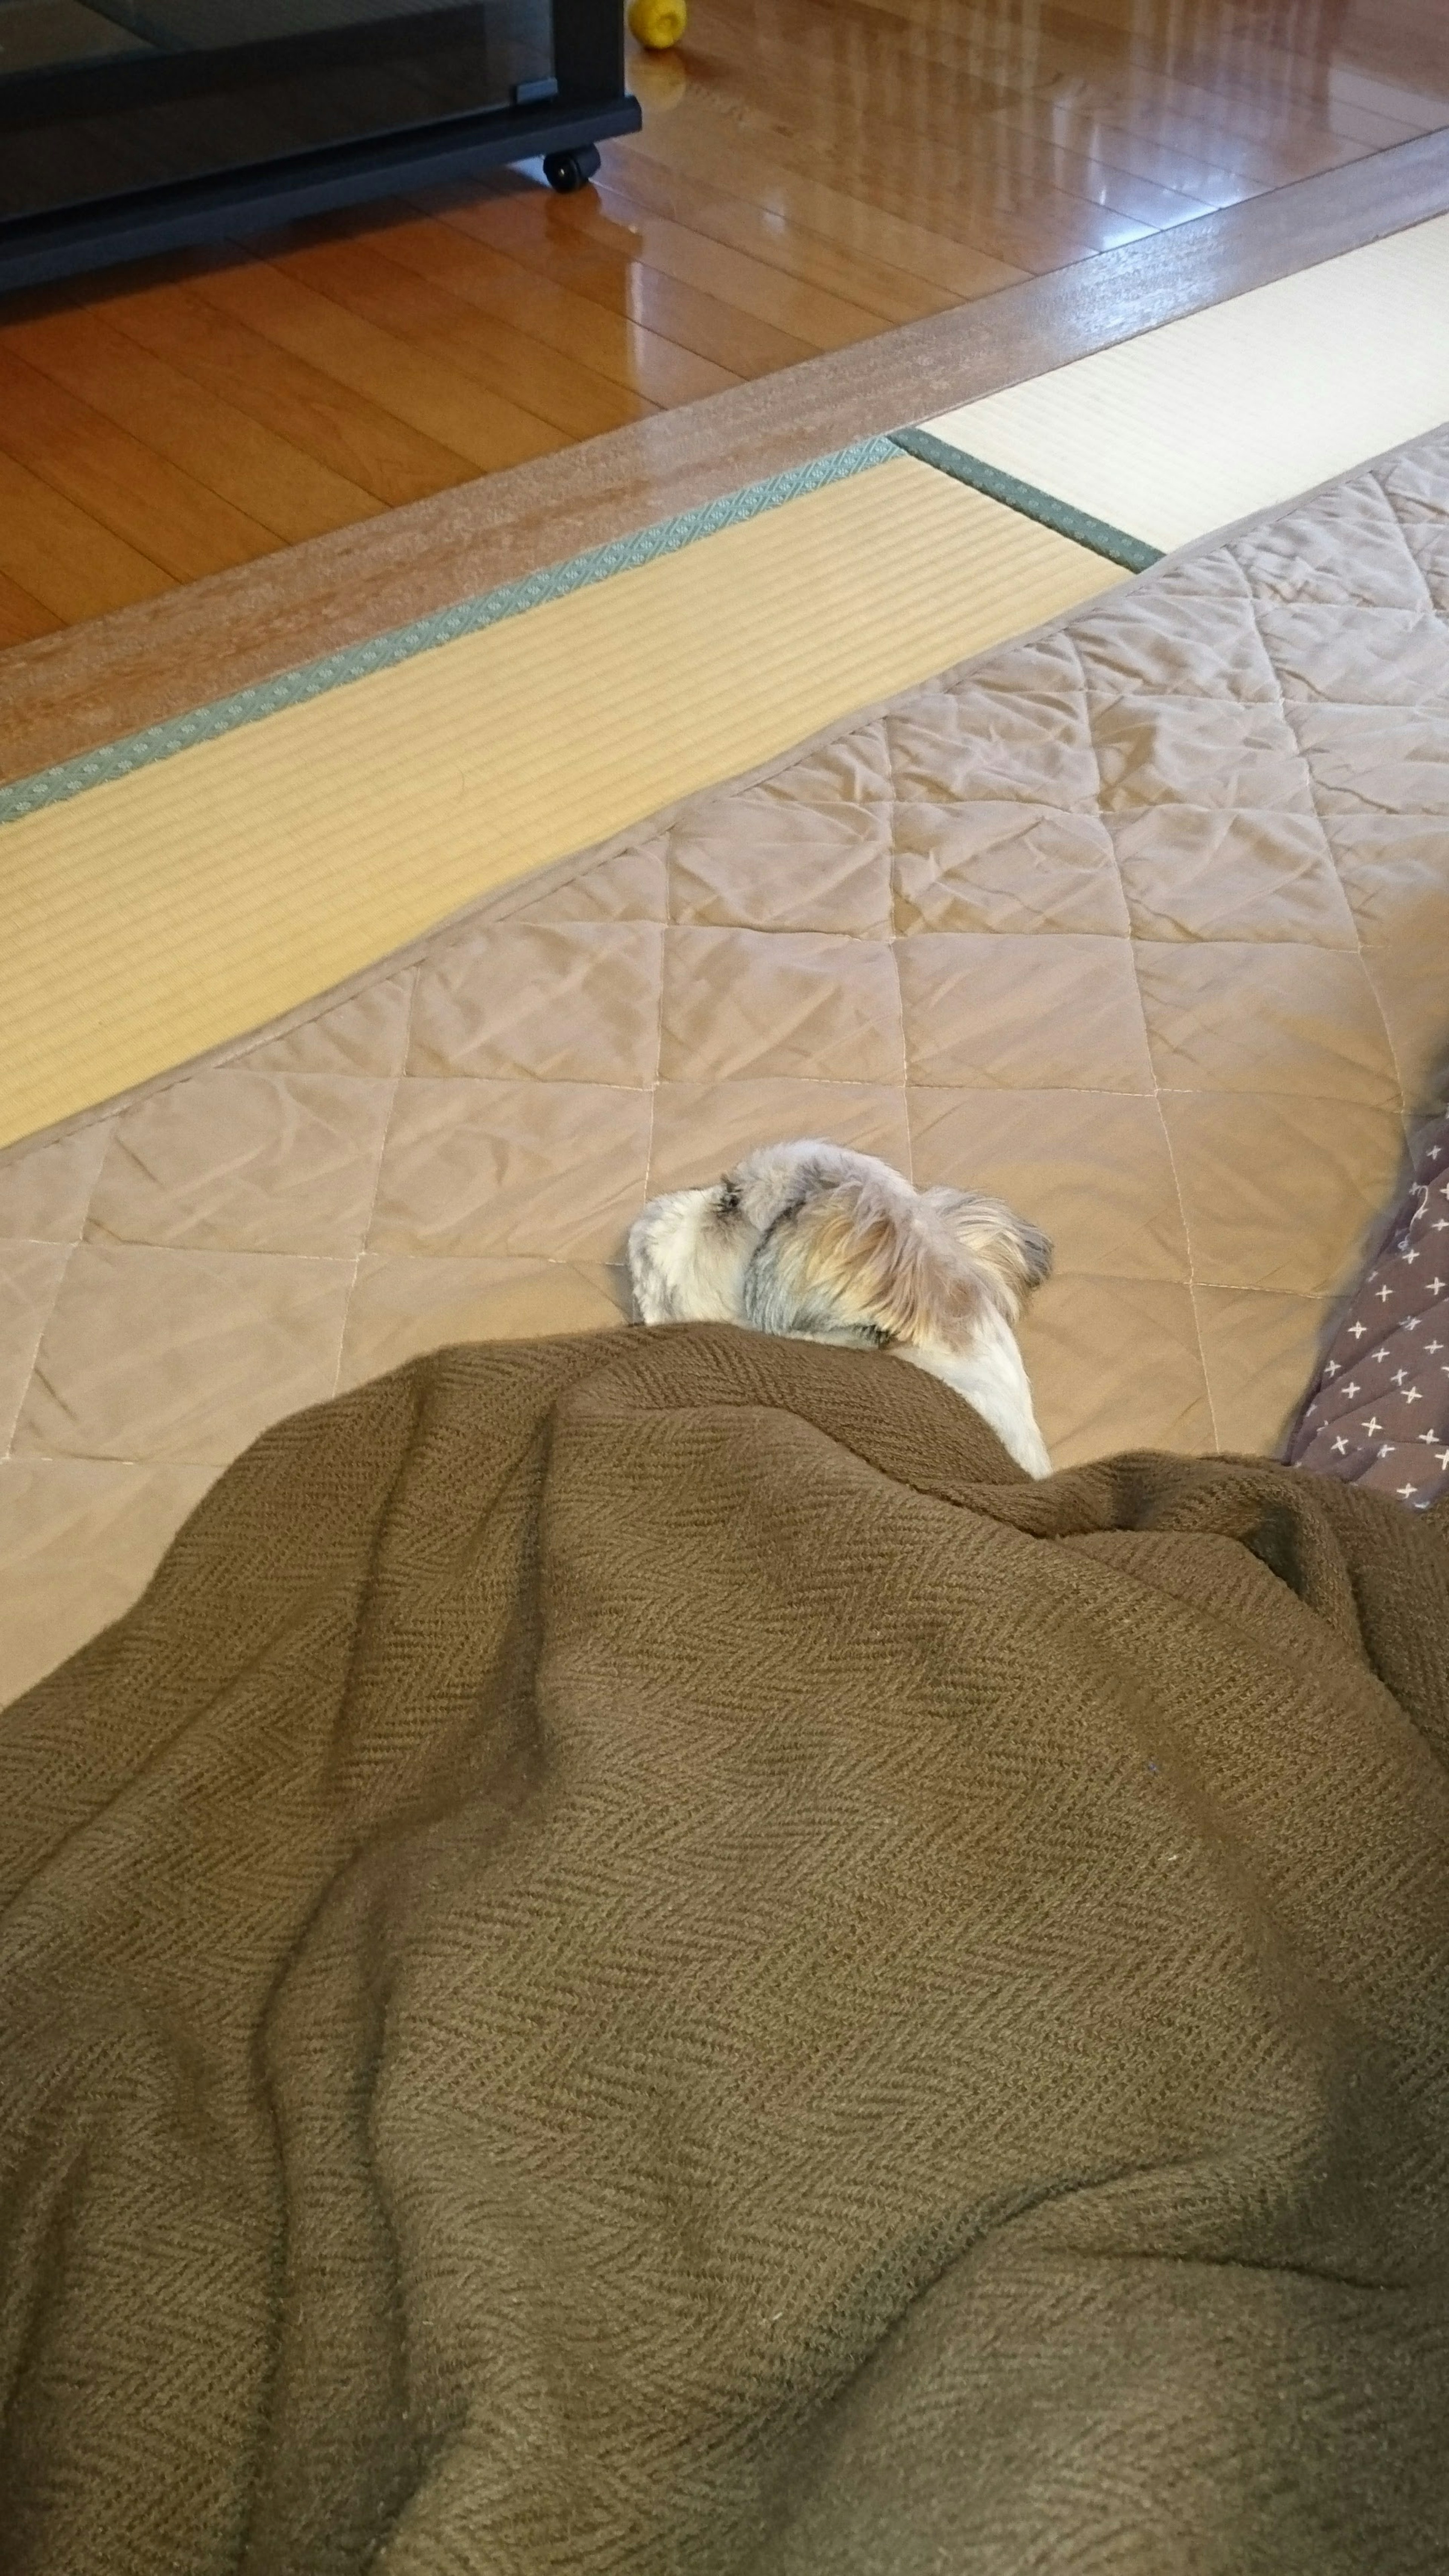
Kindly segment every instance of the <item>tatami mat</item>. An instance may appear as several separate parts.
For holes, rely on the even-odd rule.
[[[898,457],[631,569],[29,813],[1,830],[7,934],[0,946],[0,1143],[26,1136],[266,1022],[346,979],[484,893],[603,838],[673,800],[769,760],[821,727],[1095,594],[1121,576],[1097,556],[915,462]]]
[[[1168,550],[1298,494],[1449,420],[1449,218],[1445,215],[1163,327],[923,424],[931,436],[1153,547]]]

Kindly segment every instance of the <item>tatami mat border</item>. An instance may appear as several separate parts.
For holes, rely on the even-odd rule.
[[[439,611],[0,788],[0,824],[10,822],[389,667],[673,552],[730,526],[743,523],[807,494],[893,460],[899,449],[890,437],[868,438]]]
[[[1163,550],[1103,521],[918,427],[895,431],[891,443],[909,455],[1136,574],[1163,560]]]

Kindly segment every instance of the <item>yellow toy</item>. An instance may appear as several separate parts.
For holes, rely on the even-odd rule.
[[[640,46],[652,51],[665,51],[677,45],[684,34],[687,22],[686,0],[629,0],[626,24]]]

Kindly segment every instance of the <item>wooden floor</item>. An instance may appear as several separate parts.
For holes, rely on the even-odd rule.
[[[877,334],[1449,125],[1449,8],[1440,0],[919,0],[692,0],[689,41],[676,57],[632,57],[645,132],[607,148],[597,188],[562,200],[522,173],[0,302],[0,644],[17,644]]]

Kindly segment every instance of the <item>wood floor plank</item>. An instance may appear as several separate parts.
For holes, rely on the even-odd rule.
[[[960,5],[916,8],[909,14],[880,10],[873,0],[797,0],[787,13],[771,7],[768,0],[710,0],[706,69],[710,79],[732,81],[739,95],[758,104],[768,100],[782,60],[789,59],[794,80],[812,90],[824,109],[843,110],[855,133],[864,134],[875,111],[914,113],[924,100],[949,99],[950,113],[959,120],[1005,103],[1034,54],[1035,31],[1006,9],[996,11],[1005,42],[979,42]],[[898,32],[903,21],[911,28],[908,42]]]
[[[1418,133],[1431,130],[1426,124],[1404,120],[1346,98],[1334,97],[1327,102],[1326,117],[1331,130],[1370,149],[1387,148]]]
[[[1172,143],[1162,134],[1158,119],[1145,110],[1140,124],[1128,129],[1118,119],[1127,111],[1119,100],[1112,111],[1095,105],[1077,84],[1064,84],[1046,91],[1027,94],[991,114],[988,124],[1019,129],[1054,143],[1059,137],[1087,160],[1101,160],[1133,175],[1178,188],[1212,212],[1259,192],[1260,181],[1215,162],[1209,157],[1214,138],[1207,129],[1194,129],[1186,119],[1174,120],[1180,140]]]
[[[826,291],[658,213],[642,208],[613,188],[606,172],[595,186],[558,210],[586,241],[597,231],[599,210],[641,247],[636,255],[648,267],[782,331],[816,351],[847,346],[870,334],[878,319],[866,306]]]
[[[590,437],[647,415],[656,407],[634,390],[611,381],[465,299],[453,289],[385,255],[389,228],[409,222],[407,208],[370,209],[366,233],[359,234],[355,216],[325,217],[274,236],[259,236],[252,246],[281,269],[406,343],[417,342],[572,438]]]
[[[193,289],[202,300],[294,357],[301,358],[480,471],[495,471],[541,456],[564,443],[561,432],[420,351],[402,370],[392,336],[269,262],[242,257],[197,276]]]
[[[1179,81],[1154,82],[1137,113],[1136,131],[1174,159],[1185,173],[1201,162],[1245,183],[1247,194],[1293,183],[1361,158],[1361,149],[1328,132],[1285,117],[1275,129],[1248,131],[1225,122],[1218,103]],[[1019,114],[1023,121],[1037,123],[1062,97],[1069,96],[1078,113],[1110,117],[1121,112],[1110,85],[1090,77],[1061,75],[1058,84],[1002,115]]]
[[[972,142],[982,117],[994,117],[1036,86],[1025,67],[1001,55],[998,75],[982,78],[979,49],[959,41],[952,18],[905,24],[858,0],[795,0],[789,19],[753,0],[711,0],[719,56],[710,80],[762,110],[803,93],[809,103],[810,130],[850,140],[901,126],[955,154],[962,187],[969,190],[984,159]],[[1154,225],[1180,220],[1184,188],[1176,180],[1136,186],[1132,172],[1094,169],[1086,183],[1074,171],[1071,151],[1058,144],[1047,179],[1053,187]],[[1104,176],[1120,193],[1102,194]]]
[[[986,45],[1003,60],[1002,79],[1017,102],[1069,102],[1076,108],[1094,110],[1170,145],[1179,140],[1186,157],[1253,178],[1262,187],[1288,184],[1348,162],[1370,148],[1334,134],[1323,113],[1313,114],[1293,92],[1271,97],[1243,91],[1231,83],[1197,83],[1188,75],[1202,68],[1193,55],[1174,59],[1172,69],[1160,68],[1162,58],[1146,46],[1105,59],[1102,41],[1080,20],[1049,10],[1033,47],[1030,67],[1010,55],[1010,33],[994,10],[963,7],[949,42],[959,45]],[[871,6],[906,30],[908,41],[921,35],[922,0],[871,0]],[[1010,104],[988,112],[995,121],[1014,121]]]
[[[1441,0],[1362,0],[1356,11],[1352,69],[1354,77],[1378,89],[1387,85],[1417,96],[1435,87],[1434,73],[1442,60],[1443,20]]]
[[[1326,97],[1316,107],[1285,83],[1269,89],[1232,75],[1232,47],[1226,36],[1210,59],[1194,49],[1155,46],[1148,18],[1132,44],[1104,44],[1102,31],[1064,9],[1044,8],[1027,59],[1009,20],[987,0],[963,0],[948,35],[940,35],[930,0],[869,0],[870,7],[908,31],[908,41],[947,46],[950,59],[988,57],[1011,95],[1019,98],[1063,96],[1090,100],[1140,131],[1160,110],[1200,126],[1218,145],[1207,157],[1231,169],[1251,169],[1265,186],[1288,184],[1353,159],[1370,147],[1333,134]],[[1214,23],[1221,29],[1230,12],[1214,10]],[[1449,42],[1448,27],[1441,37],[1441,52]]]
[[[987,242],[1022,267],[1059,267],[1139,237],[1153,227],[1066,194],[1050,183],[1044,152],[1027,141],[1004,156],[1008,166],[971,174],[963,184],[959,136],[954,142],[923,140],[908,127],[874,116],[870,137],[856,148],[854,191],[867,206],[974,249]],[[769,112],[753,108],[742,118],[733,96],[692,89],[654,148],[675,167],[689,168],[712,122],[730,140],[742,122],[780,168],[829,184],[840,165],[839,140],[805,90],[782,85]]]
[[[983,163],[1000,158],[1007,163],[1016,202],[1009,210],[1013,224],[1031,223],[1042,192],[1048,186],[1064,203],[1058,218],[1073,224],[1077,205],[1085,205],[1149,230],[1163,230],[1212,210],[1213,197],[1193,195],[1183,186],[1168,187],[1120,167],[1097,145],[1083,149],[1055,126],[1016,123],[1006,109],[969,121],[956,139],[968,158],[977,153]],[[996,221],[998,211],[985,203],[984,189],[972,188],[967,198],[973,222]],[[997,146],[993,129],[1020,139]]]
[[[1288,115],[1275,122],[1247,118],[1230,124],[1214,112],[1220,104],[1176,80],[1155,84],[1151,105],[1144,108],[1144,121],[1159,139],[1188,156],[1200,152],[1249,182],[1254,193],[1291,184],[1363,158],[1364,148]],[[1103,83],[1083,81],[1072,85],[1084,104],[1110,108],[1110,93]]]
[[[741,375],[653,332],[633,314],[614,311],[564,285],[542,268],[533,269],[500,253],[485,235],[491,200],[470,188],[431,189],[418,197],[418,224],[390,231],[381,247],[394,256],[449,284],[461,296],[525,328],[559,351],[574,351],[592,369],[618,383],[636,383],[652,401],[670,409],[741,382]]]
[[[817,353],[810,342],[728,301],[723,293],[701,289],[649,264],[641,237],[627,226],[611,221],[597,203],[582,215],[565,199],[539,210],[520,195],[480,197],[468,230],[525,268],[560,282],[588,301],[619,314],[740,377],[765,374]]]
[[[105,310],[79,311],[72,306],[7,324],[4,337],[28,362],[289,544],[368,517],[382,506],[376,497],[118,330]]]
[[[174,587],[172,576],[0,449],[0,570],[64,623],[78,623],[155,596]]]
[[[692,173],[677,173],[617,146],[608,158],[609,193],[640,213],[662,214],[696,232],[832,293],[857,301],[875,321],[898,325],[946,309],[954,299],[948,292],[861,249],[846,251],[834,240],[794,224],[743,196],[730,195]]]
[[[106,309],[117,328],[167,359],[181,373],[209,387],[387,505],[396,506],[435,494],[469,475],[469,461],[397,419],[385,409],[253,331],[188,288],[171,283],[130,293]]]
[[[1005,91],[954,76],[945,91],[928,59],[900,57],[894,78],[865,78],[879,68],[873,55],[852,79],[852,66],[836,64],[829,78],[811,78],[792,39],[799,23],[793,14],[787,31],[778,12],[744,0],[739,18],[730,16],[730,0],[718,0],[723,39],[666,123],[656,153],[676,167],[687,168],[710,115],[724,124],[730,149],[745,132],[772,160],[804,175],[826,179],[848,162],[854,194],[875,208],[972,247],[986,243],[1023,267],[1061,265],[1158,228],[1161,200],[1149,220],[1112,206],[1090,188],[1076,194],[1060,182],[1049,149],[1032,137],[1007,138],[994,160],[970,149],[970,101],[999,105]],[[1116,192],[1130,205],[1138,192],[1125,173]],[[798,0],[806,25],[814,0]]]
[[[1311,115],[1295,99],[1253,100],[1197,84],[1183,73],[1146,70],[1134,74],[1134,89],[1142,98],[1142,115],[1173,137],[1192,129],[1221,139],[1217,150],[1228,166],[1258,178],[1264,186],[1286,185],[1358,158],[1366,148],[1334,133],[1326,118]],[[1082,56],[1075,57],[1081,67],[1069,75],[1105,105],[1108,87]]]
[[[1292,26],[1268,13],[1213,9],[1186,20],[1184,33],[1175,33],[1171,20],[1128,20],[1118,31],[1129,39],[1135,60],[1168,69],[1219,96],[1229,113],[1235,100],[1259,108],[1268,100],[1291,101],[1300,115],[1370,149],[1385,148],[1418,132],[1433,130],[1433,116],[1422,122],[1405,112],[1409,94],[1401,98],[1398,113],[1387,115],[1349,65],[1334,62],[1332,82],[1324,82],[1320,60],[1294,43]],[[1076,41],[1100,44],[1101,16],[1078,0],[1062,0],[1066,19],[1076,22]],[[1429,62],[1431,46],[1417,45],[1396,0],[1392,14],[1406,47],[1405,58]],[[1436,32],[1441,47],[1445,29],[1441,17]]]
[[[909,27],[909,42],[900,42],[898,23],[876,10],[837,0],[797,0],[789,23],[751,0],[713,0],[714,20],[727,39],[723,55],[730,87],[760,107],[806,89],[818,129],[864,131],[863,94],[870,97],[869,127],[906,127],[918,137],[945,147],[960,169],[963,193],[974,197],[976,169],[997,173],[1006,154],[1022,160],[1020,146],[1002,146],[983,116],[1006,125],[1005,110],[1022,94],[1013,78],[983,80],[978,69],[961,69],[962,50],[938,21]],[[1176,175],[1170,180],[1117,167],[1100,152],[1084,156],[1069,137],[1023,127],[1032,143],[1036,166],[1020,171],[1035,207],[1044,186],[1159,229],[1208,210],[1209,201],[1196,199]],[[982,136],[990,136],[996,148],[981,150]]]
[[[1104,107],[1128,103],[1134,126],[1155,125],[1159,119],[1179,120],[1217,139],[1214,159],[1258,177],[1265,186],[1289,184],[1356,158],[1366,147],[1334,134],[1325,112],[1315,112],[1290,91],[1273,96],[1241,88],[1223,77],[1194,77],[1203,67],[1191,57],[1173,60],[1167,68],[1147,56],[1133,62],[1127,75],[1102,62],[1100,46],[1078,34],[1044,36],[1040,59],[1043,79],[1032,86],[1043,96],[1054,85],[1071,84],[1072,90]],[[896,0],[879,0],[882,6],[896,6]]]
[[[37,369],[0,339],[0,449],[178,580],[193,580],[277,549],[279,538]]]
[[[763,103],[806,70],[812,99],[829,103],[847,126],[860,116],[859,84],[869,82],[873,121],[903,123],[960,155],[965,195],[973,196],[973,172],[978,168],[996,177],[1014,153],[1017,177],[1035,202],[1042,185],[1161,229],[1241,195],[1228,173],[1212,170],[1204,187],[1163,153],[1148,167],[1130,154],[1114,155],[1097,136],[1086,136],[1062,116],[1075,105],[1074,94],[1050,97],[1047,115],[1033,115],[1044,94],[1019,68],[1004,61],[1001,80],[986,86],[979,77],[979,54],[954,28],[894,19],[875,6],[854,13],[865,21],[854,59],[842,44],[833,0],[796,0],[804,23],[785,32],[747,0],[714,0],[737,37],[730,74]],[[1027,166],[1019,145],[1001,145],[1000,135],[1022,133],[1039,150],[1035,167]],[[963,58],[977,67],[963,76],[959,66]]]
[[[4,573],[0,571],[0,648],[20,644],[57,630],[65,621]]]
[[[864,250],[939,289],[955,303],[1022,281],[1029,270],[896,215],[837,185],[785,165],[772,153],[768,136],[757,137],[742,127],[732,132],[724,120],[692,114],[681,131],[679,114],[689,107],[688,93],[680,110],[613,147],[610,162],[631,170],[640,160],[684,178],[698,176],[719,190],[747,186],[775,209],[784,222],[821,235],[848,256]]]

